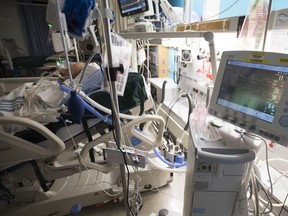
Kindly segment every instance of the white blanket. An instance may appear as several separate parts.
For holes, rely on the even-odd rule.
[[[17,88],[7,95],[0,98],[0,115],[5,116],[19,116],[29,118],[41,123],[55,122],[58,114],[57,109],[61,100],[64,98],[64,94],[59,88],[59,84],[55,81],[49,81],[42,78],[39,82],[35,83],[27,83]],[[8,132],[12,132],[16,130],[21,128],[16,126],[8,127],[2,126],[4,130]]]
[[[59,105],[64,102],[68,100],[67,93],[62,92],[59,87],[59,83],[56,81],[50,81],[44,77],[35,83],[26,83],[19,87],[15,89],[7,95],[0,97],[0,116],[19,116],[29,118],[38,122],[43,123],[55,122],[59,120],[57,120],[57,116],[59,115],[58,110],[60,110]],[[83,85],[82,90],[86,93],[93,91],[100,88],[103,77],[98,65],[95,63],[90,63],[87,68],[84,74],[83,79]],[[0,130],[4,130],[8,132],[14,132],[14,131],[22,128],[16,126],[10,127],[4,126],[0,126]],[[82,74],[82,71],[75,79],[76,84],[78,82]],[[64,82],[68,84],[68,80]]]

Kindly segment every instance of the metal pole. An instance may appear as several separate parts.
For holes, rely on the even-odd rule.
[[[184,10],[183,17],[183,22],[186,23],[190,23],[191,13],[191,0],[184,0],[184,5],[183,12]]]
[[[149,40],[151,39],[172,38],[203,38],[208,42],[211,59],[211,63],[213,78],[214,79],[216,78],[217,72],[216,58],[214,42],[214,36],[212,32],[196,31],[187,31],[183,32],[156,32],[142,33],[144,32],[138,33],[126,33],[118,34],[122,37],[126,39],[145,39]]]
[[[67,34],[67,30],[66,19],[65,15],[61,12],[61,9],[59,0],[57,0],[57,15],[59,19],[60,32],[63,46],[65,55],[66,66],[68,70],[70,83],[69,84],[70,87],[74,88],[74,81],[73,79],[71,70],[69,62],[68,51],[68,42],[69,38]]]
[[[263,51],[265,50],[266,40],[268,28],[270,15],[271,11],[272,4],[272,0],[269,0],[268,10],[266,22],[264,33],[263,43],[262,50]]]
[[[102,12],[104,12],[103,21],[106,42],[107,52],[108,65],[106,66],[112,69],[113,67],[112,54],[111,43],[112,45],[111,39],[110,28],[111,30],[109,13],[112,13],[109,9],[109,7],[108,0],[103,1],[103,8]],[[112,90],[111,94],[112,94],[111,100],[114,102],[114,106],[112,106],[113,112],[114,113],[113,117],[113,121],[115,129],[115,136],[116,142],[119,146],[119,148],[121,148],[123,139],[122,137],[120,121],[117,117],[118,117],[119,111],[118,98],[116,90],[116,84],[114,80],[112,83]],[[126,177],[125,165],[121,164],[120,165],[121,178],[122,182],[123,192],[125,206],[126,214],[128,216],[130,215],[130,209],[129,209],[127,188]]]
[[[79,62],[79,55],[77,45],[76,39],[74,38],[73,37],[73,41],[74,49],[75,49],[76,61]]]

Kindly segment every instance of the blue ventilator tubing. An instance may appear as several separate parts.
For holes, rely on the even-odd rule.
[[[176,154],[174,158],[174,161],[177,163],[183,163],[185,158],[184,154],[180,153],[182,154]]]
[[[74,215],[78,214],[81,212],[82,206],[80,204],[76,204],[72,206],[71,210],[71,214]]]
[[[85,108],[97,117],[98,117],[107,123],[111,125],[112,125],[112,120],[109,118],[101,114],[97,111],[89,104],[81,98],[79,97],[75,91],[73,91],[68,87],[61,85],[60,88],[63,92],[69,93],[70,92],[73,99],[68,101],[68,110],[73,119],[75,115],[75,119],[74,120],[77,124],[77,120],[80,124],[80,122],[85,110]],[[158,151],[156,147],[153,151],[158,158],[163,162],[167,164],[168,166],[177,168],[182,167],[187,165],[187,164],[184,160],[184,154],[179,154],[175,156],[175,162],[177,163],[172,163],[163,158],[161,154]],[[139,140],[132,146],[134,146],[141,143],[141,141]],[[70,111],[69,108],[69,103],[70,105]]]
[[[71,91],[70,94],[71,94],[70,98],[67,103],[68,111],[74,121],[78,124],[80,124],[85,111],[84,103],[83,99],[79,97],[75,91]]]
[[[158,158],[163,162],[167,164],[168,166],[177,168],[182,167],[187,165],[187,163],[185,162],[181,163],[177,164],[179,163],[172,163],[163,158],[162,156],[157,149],[158,148],[154,148],[153,151]]]
[[[96,110],[89,104],[84,100],[81,97],[81,99],[83,102],[84,107],[90,112],[94,115],[102,120],[107,123],[111,125],[113,124],[112,119],[104,115],[103,115]],[[68,93],[73,91],[68,87],[61,85],[60,87],[60,91],[61,89],[62,91]],[[69,112],[69,107],[68,110]],[[69,113],[71,114],[70,111]],[[83,114],[81,117],[82,118]]]

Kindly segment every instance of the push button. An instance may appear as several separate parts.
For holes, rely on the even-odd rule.
[[[288,116],[286,115],[284,115],[280,117],[279,122],[282,127],[288,127]]]
[[[240,122],[239,125],[240,127],[244,128],[246,125],[246,123],[244,122]]]
[[[248,129],[251,131],[255,131],[256,127],[255,125],[251,125]]]
[[[280,137],[276,136],[275,135],[274,139],[277,143],[280,139]]]
[[[283,111],[284,113],[288,113],[288,108],[284,108]]]
[[[229,118],[229,116],[228,115],[224,115],[222,118],[224,119],[222,120],[228,120]]]

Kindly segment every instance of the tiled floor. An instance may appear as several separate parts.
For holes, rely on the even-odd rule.
[[[165,208],[169,211],[168,216],[181,216],[182,214],[183,202],[184,192],[185,178],[185,174],[174,174],[173,180],[170,184],[158,189],[160,191],[151,191],[142,193],[143,202],[144,204],[138,216],[154,216],[159,215],[158,213],[161,209]],[[115,204],[113,203],[107,203],[100,207],[92,206],[81,209],[83,210],[77,215],[84,216],[126,216],[125,208],[123,200],[120,202]]]

